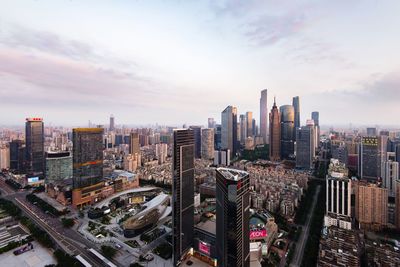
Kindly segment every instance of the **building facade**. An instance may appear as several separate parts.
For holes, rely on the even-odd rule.
[[[246,172],[233,169],[221,168],[216,169],[216,181],[217,185],[216,194],[216,242],[218,266],[225,267],[231,266],[246,267],[250,266],[250,231],[249,227],[250,211],[250,206],[249,187],[250,183],[249,174]]]
[[[74,189],[94,185],[98,183],[103,177],[103,128],[75,128],[73,131],[73,185]]]
[[[314,126],[304,126],[306,127],[296,128],[296,168],[305,169],[313,169],[313,160],[315,155],[314,142]]]
[[[46,165],[45,180],[46,184],[51,183],[56,184],[63,181],[63,180],[70,179],[73,177],[72,161],[72,157],[69,151],[65,151],[67,152],[62,152],[46,153]]]
[[[293,99],[292,106],[293,104],[295,114],[294,119],[294,125],[295,129],[299,128],[301,124],[300,119],[300,101],[299,96],[294,96]]]
[[[294,153],[295,133],[294,128],[294,122],[295,116],[294,107],[290,105],[285,105],[280,107],[281,121],[281,158],[284,159],[289,159],[293,157]]]
[[[26,171],[28,176],[36,176],[43,177],[45,168],[44,137],[44,127],[42,118],[27,118],[25,126],[26,144]]]
[[[378,164],[380,164],[379,150],[378,141],[378,137],[362,137],[361,143],[359,149],[359,165],[358,169],[360,178],[373,182],[377,181],[377,177],[381,174],[377,171],[381,168],[378,168]]]
[[[195,158],[201,158],[201,149],[202,141],[201,136],[202,138],[201,129],[202,131],[201,126],[190,126],[190,129],[192,129],[194,133],[195,147]]]
[[[193,246],[194,228],[194,169],[195,145],[194,132],[190,129],[174,130],[173,163],[173,171],[172,175],[173,179],[172,186],[172,193],[173,233],[172,238],[173,242],[173,260],[174,266],[178,266]]]
[[[207,129],[202,129],[201,144],[201,156],[204,160],[205,159],[209,160],[214,158],[214,129],[212,128],[205,128]]]
[[[281,136],[281,117],[278,109],[276,105],[276,101],[274,98],[274,103],[269,116],[270,127],[269,128],[270,133],[269,134],[269,152],[270,160],[273,161],[277,161],[281,159],[281,144],[280,140]]]
[[[260,106],[260,135],[262,136],[264,144],[267,144],[269,140],[268,139],[268,104],[267,100],[268,100],[267,94],[268,96],[268,91],[269,90],[265,89],[261,91]]]
[[[236,157],[237,147],[237,108],[232,106],[228,106],[221,114],[221,148],[224,149],[229,149],[232,157]]]

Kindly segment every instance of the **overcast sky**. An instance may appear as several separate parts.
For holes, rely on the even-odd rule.
[[[400,124],[400,1],[337,0],[317,1],[250,1],[211,1],[91,0],[2,0],[0,10],[0,124],[23,124],[25,117],[34,116],[44,117],[45,122],[57,125],[85,125],[89,119],[97,123],[107,123],[110,114],[114,114],[117,124],[144,124],[148,123],[171,124],[206,124],[207,117],[214,117],[220,122],[220,112],[228,105],[236,105],[240,114],[252,110],[258,124],[260,90],[269,89],[269,104],[272,105],[274,94],[278,105],[291,104],[293,95],[300,95],[302,124],[310,117],[310,111],[320,110],[321,124]]]

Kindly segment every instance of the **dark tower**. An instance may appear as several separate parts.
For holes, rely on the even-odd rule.
[[[281,120],[279,111],[276,105],[276,100],[274,97],[274,104],[269,115],[269,120],[270,124],[269,131],[270,129],[269,139],[269,143],[270,147],[269,150],[270,160],[275,161],[280,160],[280,149],[281,127]]]
[[[73,130],[73,188],[80,188],[96,184],[102,179],[103,175],[103,128],[77,128]]]
[[[172,187],[173,237],[173,260],[174,266],[178,266],[184,257],[193,246],[194,224],[194,158],[195,154],[194,133],[191,129],[174,130],[173,165],[173,171],[172,175],[173,179]]]
[[[301,123],[300,122],[300,101],[299,96],[295,96],[297,97],[293,97],[293,105],[295,114],[294,119],[294,124],[295,130],[300,127]]]
[[[45,168],[44,142],[44,129],[43,122],[42,118],[27,118],[26,121],[26,171],[28,176],[39,176],[43,177]]]
[[[218,168],[216,172],[216,213],[216,241],[218,266],[223,267],[237,266],[238,267],[248,267],[250,263],[250,256],[249,251],[250,247],[249,216],[250,218],[249,181],[249,174],[243,171],[225,168]]]

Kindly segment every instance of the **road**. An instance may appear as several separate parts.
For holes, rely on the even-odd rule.
[[[301,266],[302,261],[307,240],[309,235],[309,231],[312,219],[317,201],[317,198],[319,194],[321,185],[318,185],[315,191],[313,198],[312,206],[307,216],[307,218],[305,226],[304,226],[298,242],[296,243],[296,247],[293,258],[292,262],[289,267],[296,267]]]

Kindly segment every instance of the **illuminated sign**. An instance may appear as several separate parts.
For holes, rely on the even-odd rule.
[[[261,229],[263,230],[256,230],[250,231],[250,239],[252,240],[257,239],[261,239],[266,237],[267,236],[267,232],[266,229]]]
[[[210,245],[207,244],[207,243],[200,241],[199,242],[199,251],[207,255],[210,255]]]
[[[28,183],[34,183],[39,181],[39,177],[30,177],[32,178],[28,178]]]
[[[38,118],[37,117],[33,118],[26,118],[26,121],[42,121],[42,118]]]

